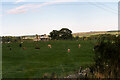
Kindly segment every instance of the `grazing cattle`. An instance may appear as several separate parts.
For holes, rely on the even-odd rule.
[[[9,49],[12,50],[11,46]]]
[[[79,48],[82,46],[79,44],[78,47]]]
[[[97,43],[96,42],[96,46],[99,46],[101,44]]]
[[[25,46],[24,48],[23,46],[23,50],[26,50]]]
[[[70,49],[68,49],[68,54],[70,51]]]
[[[41,49],[39,47],[35,47],[35,49]]]
[[[19,47],[22,47],[22,44],[20,42]]]
[[[51,48],[51,45],[48,45],[49,48]]]

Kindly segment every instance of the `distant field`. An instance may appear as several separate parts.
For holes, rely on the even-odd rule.
[[[120,31],[119,33],[117,32],[107,32],[105,31],[101,32],[97,31],[99,32],[95,31],[97,32],[89,32],[77,33],[73,33],[73,36],[76,37],[76,36],[83,37],[89,37],[93,35],[106,34],[112,34],[113,35],[120,34]]]
[[[2,54],[3,60],[2,69],[3,67],[3,78],[39,78],[43,76],[43,74],[47,73],[50,74],[53,72],[54,72],[60,77],[67,76],[65,75],[73,73],[76,70],[78,70],[80,66],[86,67],[94,62],[92,57],[94,56],[93,47],[95,43],[95,41],[91,40],[92,41],[86,40],[88,41],[57,41],[41,42],[43,41],[37,42],[27,42],[23,43],[23,46],[26,47],[26,50],[23,50],[23,49],[19,47],[19,43],[9,43],[11,44],[4,43],[3,46],[2,50],[3,50]],[[39,50],[34,49],[37,43],[40,48]],[[67,53],[67,49],[70,48],[71,50],[70,54]],[[51,44],[52,46],[52,48],[51,49],[46,45]],[[12,49],[10,52],[8,45],[10,45]],[[80,43],[81,44],[81,48],[78,48],[78,44]]]

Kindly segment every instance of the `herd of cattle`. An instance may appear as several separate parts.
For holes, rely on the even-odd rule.
[[[22,47],[23,50],[26,50],[27,48],[26,47],[22,47],[22,44],[23,42],[22,42],[19,44],[19,47]],[[51,44],[48,44],[48,48],[52,48],[52,45]],[[40,47],[38,47],[37,43],[35,49],[40,49]],[[9,45],[8,46],[10,50],[12,50],[11,46]],[[70,53],[70,48],[69,49],[67,49],[67,52]],[[78,44],[78,48],[80,48],[81,46],[80,44]],[[8,43],[8,44],[10,44]]]

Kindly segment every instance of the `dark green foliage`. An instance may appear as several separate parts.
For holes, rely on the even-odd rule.
[[[56,40],[54,39],[59,40],[62,39],[60,40],[72,39],[73,38],[72,35],[72,31],[66,28],[62,28],[62,29],[58,31],[56,30],[52,30],[54,31],[50,32],[50,36],[48,37],[51,37],[52,40]]]
[[[57,39],[58,41],[59,37],[59,31],[55,30],[54,29],[51,33],[50,31],[50,36],[48,36],[52,38],[52,40],[53,40]]]
[[[118,77],[120,77],[120,72],[119,74],[120,70],[120,35],[111,35],[107,34],[105,35],[100,35],[98,41],[99,42],[95,45],[94,50],[95,48],[95,55],[94,59],[95,61],[95,65],[96,71],[100,72],[101,73],[105,75],[103,76],[115,78]]]
[[[21,37],[17,37],[7,36],[3,36],[2,39],[3,43],[8,42],[20,42],[22,40]]]
[[[60,39],[71,39],[72,37],[72,31],[66,28],[62,28],[59,32]]]

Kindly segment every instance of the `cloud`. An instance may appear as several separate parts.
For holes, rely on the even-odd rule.
[[[24,13],[32,9],[34,9],[39,8],[44,6],[51,5],[64,2],[74,2],[78,0],[54,0],[56,1],[47,2],[39,4],[28,4],[17,7],[14,9],[12,9],[6,12],[9,14],[13,14]],[[20,1],[24,1],[22,0],[17,0]]]
[[[25,10],[17,10],[13,11],[10,11],[7,13],[12,14],[24,13],[27,11]]]
[[[26,0],[18,0],[14,3],[17,3],[25,1]]]

